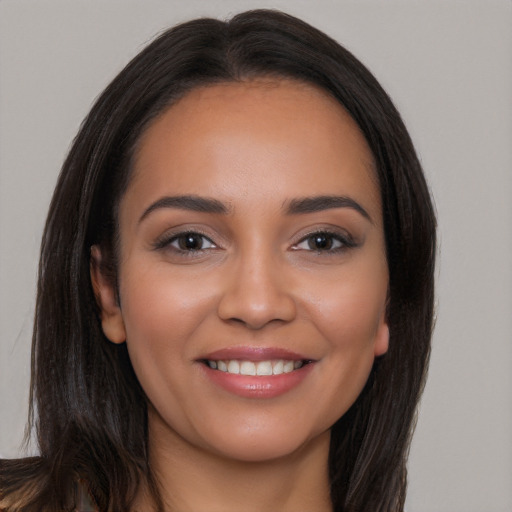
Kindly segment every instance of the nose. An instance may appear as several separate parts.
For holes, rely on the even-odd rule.
[[[240,257],[237,261],[232,261],[228,271],[229,277],[218,305],[218,315],[222,320],[236,322],[243,324],[248,328],[254,330],[260,329],[271,323],[284,323],[292,321],[296,315],[296,303],[293,296],[290,280],[272,255],[254,254],[250,257],[244,258]]]

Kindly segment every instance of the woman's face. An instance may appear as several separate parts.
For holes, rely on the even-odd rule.
[[[220,455],[241,460],[264,460],[287,455],[323,436],[328,439],[330,426],[353,404],[367,380],[375,357],[387,351],[388,331],[385,315],[388,277],[379,192],[370,151],[356,124],[336,101],[312,87],[294,81],[260,81],[230,83],[194,90],[160,116],[143,134],[135,156],[133,176],[120,205],[119,307],[107,281],[92,272],[102,309],[104,333],[114,342],[126,342],[134,369],[149,401],[149,426],[162,435]]]

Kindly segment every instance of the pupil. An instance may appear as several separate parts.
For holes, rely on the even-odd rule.
[[[202,246],[201,240],[201,236],[196,234],[190,233],[181,237],[179,243],[181,249],[188,250],[200,250]]]
[[[329,235],[319,234],[312,237],[309,244],[311,249],[317,250],[321,250],[330,249],[332,245],[332,239]]]

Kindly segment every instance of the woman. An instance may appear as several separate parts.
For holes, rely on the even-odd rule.
[[[427,367],[432,324],[435,220],[428,190],[409,136],[394,106],[374,78],[352,55],[322,33],[295,18],[274,11],[250,11],[225,22],[203,18],[164,32],[126,67],[99,98],[82,127],[64,165],[52,200],[42,246],[33,351],[32,399],[41,457],[1,463],[1,506],[5,510],[81,510],[85,489],[97,510],[271,510],[402,511],[406,485],[406,458],[416,409]]]

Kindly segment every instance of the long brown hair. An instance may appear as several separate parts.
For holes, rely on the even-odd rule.
[[[246,80],[259,76],[283,77],[316,85],[334,97],[357,122],[374,155],[381,194],[390,282],[387,315],[390,332],[389,352],[376,360],[366,387],[350,410],[333,426],[329,464],[333,509],[337,512],[395,512],[403,510],[406,486],[406,460],[416,411],[428,363],[433,318],[435,239],[435,217],[427,185],[412,143],[396,108],[371,73],[348,51],[323,33],[294,17],[275,11],[259,10],[242,13],[225,22],[212,19],[198,19],[167,30],[135,57],[104,91],[85,120],[64,163],[50,207],[42,243],[33,344],[30,424],[35,426],[41,457],[0,462],[0,505],[10,510],[38,511],[71,510],[75,507],[73,490],[77,481],[85,481],[100,511],[128,511],[141,479],[152,480],[147,451],[146,399],[133,372],[125,345],[110,344],[102,332],[89,272],[91,246],[98,243],[107,257],[107,269],[115,281],[117,245],[117,206],[129,180],[134,147],[148,123],[193,88],[210,84]],[[153,486],[156,503],[160,506],[157,488]]]

